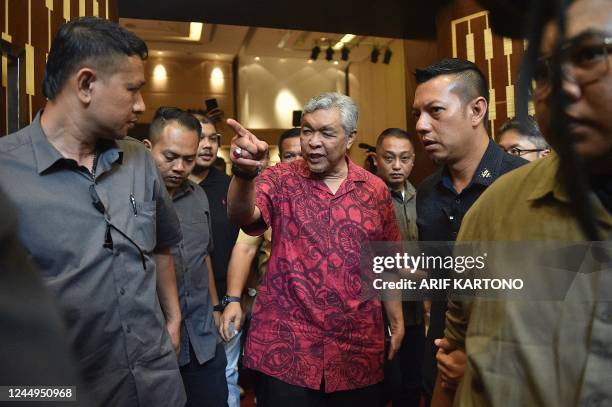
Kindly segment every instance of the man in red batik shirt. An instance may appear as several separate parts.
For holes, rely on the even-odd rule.
[[[269,266],[259,290],[245,347],[244,366],[259,371],[256,393],[258,407],[283,406],[378,406],[383,376],[384,333],[380,301],[363,299],[360,264],[361,246],[366,241],[397,241],[401,238],[388,188],[380,179],[354,164],[347,156],[347,151],[355,140],[358,111],[352,98],[336,93],[325,93],[311,99],[304,107],[300,137],[303,159],[270,167],[257,177],[269,146],[231,119],[227,122],[237,132],[230,147],[234,174],[228,194],[228,215],[250,234],[261,234],[269,225],[272,229],[272,248]],[[222,336],[231,338],[230,323],[238,327],[242,313],[238,300],[247,276],[233,276],[228,282],[227,305],[222,318]],[[400,301],[385,301],[385,307],[391,326],[389,359],[396,354],[405,332]]]

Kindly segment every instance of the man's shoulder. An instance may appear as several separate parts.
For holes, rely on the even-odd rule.
[[[14,151],[26,147],[31,146],[31,139],[29,135],[30,130],[30,126],[27,126],[16,132],[0,138],[0,152],[5,153],[10,153]]]
[[[493,212],[497,214],[504,214],[513,208],[526,203],[534,188],[544,177],[549,177],[553,175],[555,171],[550,167],[556,164],[549,156],[530,163],[522,163],[512,171],[502,175],[484,191],[474,205],[474,211],[478,208],[487,212],[492,216],[497,216]]]
[[[200,187],[200,185],[188,179],[187,181],[188,183],[192,188],[193,195],[195,199],[199,200],[202,204],[205,204],[207,208],[208,206],[208,198],[206,193],[203,188]]]
[[[520,157],[515,156],[504,152],[502,158],[500,168],[500,175],[506,174],[506,173],[530,163],[528,161]]]
[[[144,144],[138,140],[128,136],[122,139],[116,141],[118,145],[123,152],[124,156],[127,155],[135,155],[143,157],[148,157],[148,151]]]

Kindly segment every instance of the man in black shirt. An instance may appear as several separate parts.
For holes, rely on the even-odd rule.
[[[239,227],[230,222],[227,216],[227,193],[230,181],[230,177],[218,169],[213,165],[216,159],[221,140],[221,136],[217,131],[214,123],[206,115],[196,112],[192,112],[200,121],[202,128],[202,135],[198,150],[198,155],[196,159],[196,165],[190,177],[192,181],[199,184],[206,192],[210,207],[214,248],[211,257],[213,271],[218,294],[220,298],[224,296],[227,290],[227,271],[231,254],[239,232]],[[240,350],[240,334],[238,334],[225,344],[227,363],[226,373],[229,395],[228,403],[230,407],[239,406],[240,392],[237,384],[238,376],[237,364]],[[220,307],[215,307],[216,320],[220,315]]]
[[[420,184],[417,194],[417,222],[420,241],[455,241],[464,215],[485,189],[501,175],[527,162],[523,159],[506,154],[489,136],[487,132],[489,94],[485,77],[476,65],[468,61],[459,59],[445,59],[425,68],[416,70],[416,80],[418,84],[415,94],[413,113],[417,121],[416,131],[428,155],[441,167]],[[446,302],[444,297],[432,302],[430,324],[425,347],[424,372],[424,387],[429,399],[432,393],[436,376],[436,347],[433,340],[444,337],[444,321],[446,309]]]

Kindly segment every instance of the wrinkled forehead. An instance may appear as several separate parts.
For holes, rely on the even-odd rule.
[[[577,0],[572,3],[567,10],[566,37],[568,39],[574,38],[581,34],[590,31],[608,33],[612,35],[612,2],[609,0]],[[550,54],[553,50],[558,34],[558,27],[555,21],[551,21],[545,27],[541,49],[543,54]]]

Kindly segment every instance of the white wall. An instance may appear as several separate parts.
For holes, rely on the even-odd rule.
[[[309,63],[305,60],[301,59],[261,57],[260,61],[255,61],[253,57],[241,57],[238,76],[238,109],[239,121],[248,128],[255,129],[270,129],[279,128],[284,129],[292,127],[292,110],[301,110],[308,99],[320,93],[327,91],[336,91],[345,93],[345,76],[342,64],[336,65],[325,60]]]

